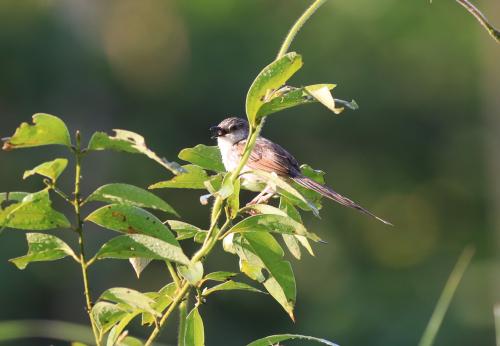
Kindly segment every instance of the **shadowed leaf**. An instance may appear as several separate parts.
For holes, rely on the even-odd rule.
[[[194,263],[189,263],[186,265],[181,265],[177,266],[179,274],[185,279],[193,286],[197,286],[200,281],[202,280],[204,272],[204,270],[203,266],[201,262],[196,262]]]

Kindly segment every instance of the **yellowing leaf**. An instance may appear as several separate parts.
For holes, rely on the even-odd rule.
[[[37,174],[50,178],[54,183],[60,175],[65,169],[67,167],[68,161],[67,159],[59,158],[52,161],[46,162],[43,163],[30,170],[24,171],[23,180],[30,176]]]

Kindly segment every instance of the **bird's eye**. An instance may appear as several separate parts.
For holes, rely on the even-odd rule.
[[[234,125],[230,127],[229,126],[229,131],[232,132],[238,129],[238,125]]]

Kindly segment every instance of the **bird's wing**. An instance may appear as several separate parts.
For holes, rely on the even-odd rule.
[[[300,173],[299,165],[296,159],[289,153],[279,145],[263,137],[259,137],[256,141],[255,145],[246,165],[252,169],[260,170],[268,172],[273,172],[280,176],[294,177]],[[242,155],[246,142],[247,141],[241,141],[234,145],[237,147],[239,155]]]

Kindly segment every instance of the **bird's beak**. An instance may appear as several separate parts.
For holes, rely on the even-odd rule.
[[[213,139],[215,139],[221,136],[224,136],[226,133],[223,129],[217,126],[213,126],[209,128],[211,135],[212,140]]]

